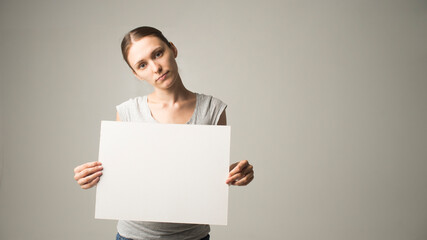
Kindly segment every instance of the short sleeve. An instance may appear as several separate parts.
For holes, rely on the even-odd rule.
[[[135,100],[133,99],[129,99],[129,100],[118,105],[116,107],[117,112],[121,121],[130,121],[131,117],[131,112],[132,106],[136,105],[134,104]]]
[[[214,97],[209,95],[199,94],[199,100],[200,100],[197,105],[197,117],[195,121],[196,124],[207,125],[217,125],[218,122],[222,113],[223,113],[227,106],[225,103],[218,99]]]
[[[227,104],[218,99],[213,97],[212,100],[214,104],[213,104],[214,106],[212,116],[214,117],[213,122],[214,125],[217,125],[222,114],[225,110],[227,108]]]

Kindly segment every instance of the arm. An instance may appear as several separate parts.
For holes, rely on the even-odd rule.
[[[219,119],[217,125],[227,125],[226,112],[225,110],[224,110]]]
[[[230,165],[230,170],[228,179],[226,180],[226,184],[228,184],[240,186],[244,186],[248,184],[254,179],[254,175],[253,166],[246,160],[242,160],[242,161],[234,163]],[[225,109],[224,111],[221,115],[217,125],[227,125],[226,114]]]

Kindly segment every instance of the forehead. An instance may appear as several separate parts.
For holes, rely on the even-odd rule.
[[[134,41],[129,49],[128,55],[128,59],[131,65],[133,65],[139,61],[143,59],[147,59],[150,58],[151,54],[156,48],[161,47],[165,47],[166,45],[163,41],[158,38],[154,36],[147,36],[135,41]]]

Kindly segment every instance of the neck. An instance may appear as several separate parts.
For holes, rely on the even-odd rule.
[[[182,100],[185,100],[191,97],[193,93],[185,88],[179,75],[178,74],[176,81],[171,87],[167,89],[163,89],[155,88],[153,93],[150,94],[149,97],[151,101],[167,103],[171,103],[172,104]]]

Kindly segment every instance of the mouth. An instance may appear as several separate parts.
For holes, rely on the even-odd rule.
[[[164,80],[169,71],[167,71],[167,72],[160,76],[156,81],[160,81]]]

